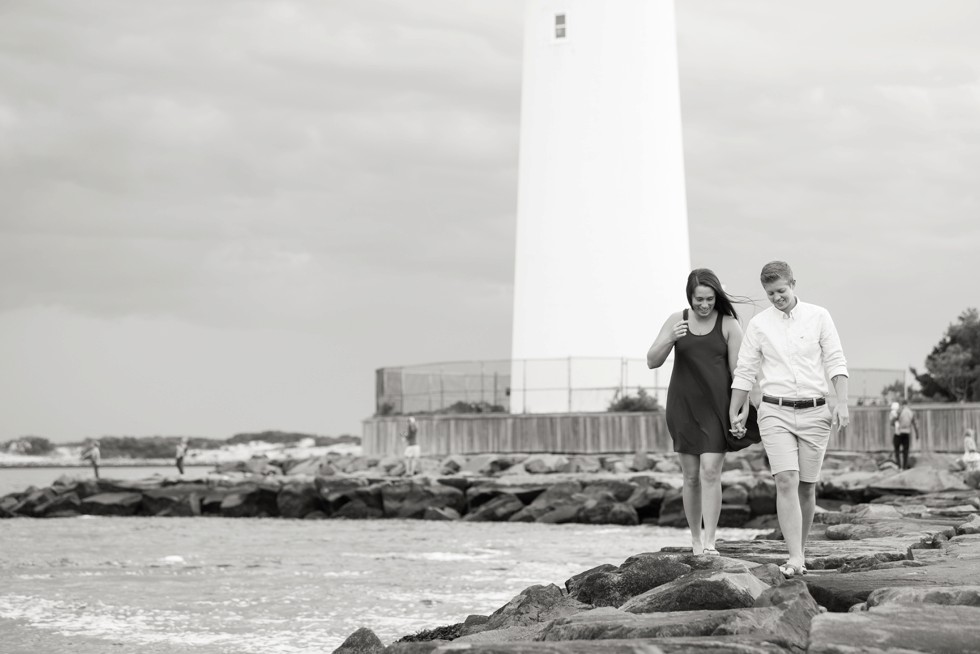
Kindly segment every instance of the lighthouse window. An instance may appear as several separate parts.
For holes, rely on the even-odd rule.
[[[566,39],[566,14],[555,14],[555,39]]]

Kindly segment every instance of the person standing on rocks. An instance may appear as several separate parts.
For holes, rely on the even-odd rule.
[[[100,451],[100,445],[98,440],[93,439],[83,450],[81,454],[81,459],[84,461],[89,461],[93,469],[95,478],[99,480],[99,465],[101,456]]]
[[[407,431],[402,435],[406,442],[406,447],[404,451],[406,475],[410,476],[415,475],[418,469],[420,458],[420,446],[418,443],[418,427],[415,417],[411,415],[408,419]]]
[[[916,419],[914,413],[909,406],[908,399],[902,398],[900,401],[900,409],[895,424],[895,435],[893,440],[896,462],[902,470],[909,469],[908,461],[911,437],[913,429],[918,440],[919,434]]]
[[[673,314],[667,319],[647,354],[648,367],[652,369],[662,366],[672,350],[676,353],[668,390],[666,410],[667,426],[683,471],[683,505],[691,533],[693,554],[718,555],[715,543],[722,502],[721,473],[726,448],[726,433],[730,427],[726,410],[729,403],[730,384],[743,334],[732,302],[715,273],[708,269],[696,269],[688,275],[686,294],[690,308]]]
[[[732,424],[741,429],[749,412],[748,395],[758,377],[763,395],[758,418],[762,440],[777,488],[777,517],[790,557],[779,569],[786,578],[806,573],[804,549],[816,506],[816,486],[833,426],[844,429],[849,423],[848,396],[848,371],[838,332],[828,310],[802,301],[794,295],[796,282],[789,264],[773,260],[761,270],[761,282],[772,306],[753,317],[746,329],[734,375],[729,411]],[[838,402],[832,413],[828,405],[828,378],[832,380]]]
[[[175,455],[175,463],[180,475],[184,475],[184,461],[188,448],[188,437],[182,437],[176,446]]]

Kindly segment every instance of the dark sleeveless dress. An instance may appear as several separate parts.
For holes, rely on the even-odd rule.
[[[674,363],[668,390],[666,409],[667,426],[673,441],[675,452],[695,455],[726,452],[726,433],[730,427],[728,416],[732,378],[728,362],[728,346],[722,331],[723,315],[718,313],[713,329],[706,335],[695,335],[690,332],[674,344]],[[684,318],[687,319],[688,311],[684,310]]]

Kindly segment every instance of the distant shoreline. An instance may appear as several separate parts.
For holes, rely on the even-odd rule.
[[[20,462],[16,463],[0,462],[0,470],[7,469],[34,469],[38,468],[90,469],[92,465],[86,462],[81,463],[59,462]],[[162,460],[146,460],[100,462],[99,468],[148,467],[174,466],[174,461],[170,459]],[[215,468],[215,463],[185,463],[185,468]]]

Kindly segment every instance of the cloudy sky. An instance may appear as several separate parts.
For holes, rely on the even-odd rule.
[[[374,369],[382,366],[453,360],[507,358],[510,350],[523,8],[521,0],[170,0],[7,0],[0,10],[0,441],[31,433],[62,441],[94,435],[190,434],[217,438],[268,428],[326,434],[359,433],[361,419],[372,413]],[[973,0],[743,1],[677,0],[692,264],[714,268],[733,292],[761,298],[756,279],[760,264],[777,257],[794,264],[800,296],[832,309],[852,367],[893,368],[918,365],[961,310],[980,304],[975,284],[980,277],[980,183],[980,5]]]

